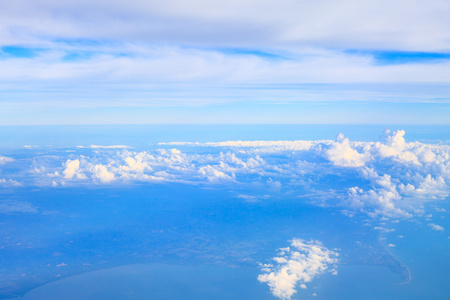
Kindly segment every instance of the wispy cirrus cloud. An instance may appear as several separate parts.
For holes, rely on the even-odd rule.
[[[1,15],[2,25],[0,33],[1,40],[10,44],[19,43],[29,43],[60,38],[72,39],[113,40],[133,40],[203,46],[219,45],[224,46],[251,46],[264,47],[271,45],[283,47],[315,46],[333,48],[360,49],[400,49],[412,51],[449,50],[448,40],[450,23],[447,17],[450,8],[448,2],[441,0],[434,0],[426,3],[402,1],[393,6],[389,1],[355,1],[343,0],[332,2],[318,2],[283,0],[276,3],[269,1],[243,1],[239,2],[201,1],[189,5],[179,0],[173,0],[163,3],[136,1],[63,1],[44,0],[39,2],[27,1],[5,3]]]
[[[158,112],[151,118],[140,117],[138,122],[180,122],[175,108],[207,106],[212,107],[234,104],[245,113],[224,118],[221,122],[227,123],[266,122],[272,115],[262,111],[259,119],[248,119],[255,114],[244,111],[248,105],[257,110],[261,103],[281,104],[292,103],[344,103],[348,109],[332,118],[316,112],[310,121],[308,112],[300,119],[304,122],[365,122],[389,123],[404,122],[446,123],[446,117],[435,118],[441,111],[438,107],[424,117],[422,109],[408,107],[409,117],[399,120],[398,114],[390,115],[397,103],[436,103],[445,106],[449,101],[448,95],[450,74],[448,2],[435,0],[426,4],[405,2],[394,7],[386,1],[341,1],[320,3],[288,0],[275,3],[268,1],[214,2],[202,1],[188,5],[178,0],[158,4],[139,1],[67,1],[63,3],[47,0],[38,2],[26,0],[19,3],[10,2],[4,5],[0,14],[0,89],[3,93],[1,121],[5,124],[30,124],[31,120],[39,124],[62,124],[83,122],[92,124],[135,123],[141,108],[158,106],[170,108],[164,112],[171,118],[157,119]],[[367,107],[363,118],[349,102],[390,103],[376,119],[371,116],[372,109]],[[212,121],[202,113],[202,117],[192,116],[182,121],[207,123]],[[52,112],[38,119],[30,115],[43,107]],[[292,105],[283,111],[283,117],[275,118],[272,122],[285,122]],[[100,109],[105,116],[94,118],[88,113],[92,109]],[[300,118],[291,116],[288,122],[297,123]],[[81,109],[75,117],[73,109]],[[9,117],[14,112],[15,118]]]

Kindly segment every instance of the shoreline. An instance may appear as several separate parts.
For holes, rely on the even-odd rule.
[[[405,280],[404,278],[403,280],[404,276],[402,276],[403,282],[397,283],[394,285],[401,285],[406,284],[410,282],[412,277],[410,269],[399,259],[389,251],[388,247],[383,243],[384,237],[381,236],[381,233],[378,239],[380,243],[383,247],[386,252],[404,269],[407,271],[407,276]]]

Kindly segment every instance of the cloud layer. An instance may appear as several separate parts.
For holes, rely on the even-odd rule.
[[[99,147],[76,148],[75,153],[68,152],[67,156],[48,158],[43,162],[36,156],[32,172],[35,184],[59,187],[65,186],[99,184],[103,185],[161,183],[173,182],[189,184],[221,185],[227,184],[231,187],[257,184],[264,189],[305,197],[309,201],[318,205],[341,207],[349,216],[362,213],[374,218],[406,218],[425,215],[424,203],[446,199],[449,195],[450,169],[450,147],[446,145],[437,145],[405,141],[403,129],[392,132],[386,131],[385,142],[353,142],[339,133],[335,141],[326,140],[306,141],[235,141],[199,143],[172,142],[158,145],[161,149],[140,151],[124,148]],[[4,178],[3,185],[17,183],[18,177]]]
[[[0,102],[0,123],[4,125],[45,124],[74,124],[197,123],[268,123],[298,123],[344,122],[361,123],[449,123],[439,107],[425,113],[419,107],[406,109],[402,117],[395,113],[398,103],[439,103],[445,106],[449,104],[450,60],[450,4],[444,0],[422,2],[401,0],[394,5],[388,1],[359,1],[345,0],[316,2],[287,0],[277,1],[197,1],[188,5],[184,1],[172,0],[161,3],[136,0],[130,1],[84,1],[25,0],[3,4],[0,14],[0,90],[4,96]],[[302,105],[295,114],[289,117],[293,107],[286,108],[282,113],[255,112],[264,102],[275,105],[287,103],[340,103],[347,107],[338,113],[332,108],[326,115],[318,108],[313,115]],[[217,115],[211,118],[207,111],[193,115],[185,112],[181,117],[178,110],[208,106]],[[359,111],[351,103],[369,103],[381,110],[374,119],[371,107],[361,106]],[[225,116],[223,105],[235,105],[243,112]],[[142,111],[142,108],[165,107],[164,118],[152,110]],[[390,104],[388,108],[378,106],[379,102]],[[91,112],[93,108],[100,108],[94,117]]]
[[[437,0],[424,2],[399,1],[394,5],[388,1],[354,1],[346,0],[319,2],[284,0],[276,3],[270,1],[198,1],[188,4],[179,0],[173,0],[163,3],[139,1],[67,1],[61,2],[52,0],[34,1],[27,1],[4,3],[1,15],[0,40],[7,44],[30,43],[59,38],[143,41],[201,46],[210,45],[241,47],[274,45],[278,47],[318,46],[332,48],[404,49],[417,51],[446,50],[450,49],[449,41],[450,23],[447,17],[450,11],[450,6],[447,1]]]

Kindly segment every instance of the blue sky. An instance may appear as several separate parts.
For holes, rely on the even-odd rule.
[[[120,124],[215,123],[228,124],[276,123],[425,124],[449,124],[450,96],[450,3],[446,1],[411,2],[407,1],[352,1],[348,0],[330,1],[198,1],[191,3],[175,0],[162,3],[143,1],[80,1],[27,0],[2,4],[0,15],[0,125],[81,124]]]

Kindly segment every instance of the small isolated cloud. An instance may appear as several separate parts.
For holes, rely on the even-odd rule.
[[[38,209],[31,204],[27,202],[24,202],[12,200],[5,200],[0,202],[0,214],[21,213],[37,213]]]
[[[256,196],[240,194],[236,197],[246,200],[245,201],[250,203],[254,203],[259,201],[257,197]]]
[[[441,226],[433,223],[429,223],[428,226],[430,226],[432,230],[439,231],[444,231],[444,228]]]
[[[390,229],[382,227],[377,226],[373,228],[376,230],[381,230],[379,231],[384,232],[386,233],[395,231],[395,229]]]
[[[328,271],[335,275],[337,275],[336,266],[329,270],[329,266],[337,263],[338,253],[328,249],[322,245],[317,241],[306,242],[300,239],[293,239],[289,247],[279,249],[280,251],[279,256],[273,257],[274,264],[262,264],[261,269],[263,273],[257,277],[260,282],[268,284],[273,295],[280,299],[291,299],[292,295],[296,293],[297,286],[303,289],[307,288],[306,283],[310,282],[317,276],[328,270]]]

